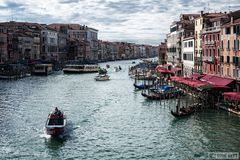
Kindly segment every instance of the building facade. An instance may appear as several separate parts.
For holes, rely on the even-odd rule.
[[[234,20],[232,16],[231,19],[231,21],[221,27],[221,39],[222,37],[221,48],[222,52],[221,57],[221,74],[222,76],[235,79],[240,80],[239,74],[240,68],[240,18]]]
[[[189,38],[185,38],[183,39],[182,48],[182,53],[183,69],[183,76],[188,77],[193,74],[194,66],[194,47],[195,49],[194,44],[195,40],[194,37],[187,37]]]
[[[221,76],[220,67],[220,43],[221,41],[220,30],[221,25],[228,19],[228,16],[225,14],[220,14],[219,16],[211,17],[204,20],[204,27],[202,31],[202,41],[203,61],[203,72],[204,74],[217,75]]]

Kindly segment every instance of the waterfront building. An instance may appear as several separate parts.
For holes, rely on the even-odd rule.
[[[8,33],[6,28],[2,25],[0,25],[0,64],[2,64],[8,61],[9,57],[8,52]]]
[[[86,52],[81,54],[82,55],[84,55],[84,57],[75,57],[75,59],[80,59],[88,61],[97,61],[98,59],[98,30],[95,29],[84,25],[83,26],[79,24],[63,24],[53,23],[55,24],[50,24],[49,27],[56,29],[61,28],[59,27],[64,27],[66,28],[67,36],[69,40],[76,40],[80,43],[82,44],[84,41],[86,48]],[[68,53],[71,54],[73,53]]]
[[[222,49],[220,61],[221,69],[221,75],[224,77],[231,78],[237,80],[237,83],[236,88],[238,92],[240,89],[240,79],[239,75],[240,67],[240,11],[236,11],[229,14],[229,19],[230,21],[221,26],[221,40],[222,38],[221,45],[221,51]]]
[[[36,23],[21,22],[9,21],[11,22],[6,22],[0,23],[0,36],[2,40],[1,51],[1,62],[4,63],[11,63],[22,62],[27,63],[28,60],[36,60],[40,58],[40,35],[41,27],[40,25]],[[20,41],[21,45],[25,47],[28,46],[26,51],[23,51],[26,53],[21,53],[23,52],[22,48],[20,53],[17,48],[18,44],[16,44],[18,40],[20,39],[16,36],[21,34],[25,36],[26,37],[27,36],[32,38],[33,40],[34,41],[30,42],[24,38]],[[25,54],[26,56],[23,62],[23,60],[20,54]],[[29,46],[29,43],[31,43],[31,46]]]
[[[59,25],[55,24],[57,25],[52,24],[54,25],[48,25],[48,27],[55,29],[58,33],[58,51],[59,61],[62,62],[66,61],[67,59],[68,48],[67,43],[68,38],[67,31],[68,28],[67,25]]]
[[[220,73],[220,58],[219,60],[220,54],[220,45],[221,39],[220,32],[220,28],[223,23],[227,21],[228,17],[226,13],[220,13],[208,14],[207,12],[205,17],[206,17],[203,22],[204,22],[202,32],[202,43],[203,63],[203,72],[204,74],[217,75],[221,76]]]
[[[203,15],[203,11],[201,11],[201,15],[195,19],[195,25],[194,29],[195,33],[194,39],[195,37],[195,41],[194,44],[195,42],[194,48],[195,46],[194,59],[194,71],[195,73],[199,73],[201,74],[203,70],[202,71],[203,66],[202,59],[202,35],[201,37],[203,26],[203,19],[204,19]]]
[[[189,36],[193,36],[194,32],[194,19],[200,16],[198,15],[200,14],[181,14],[180,16],[180,20],[178,21],[173,22],[170,27],[170,32],[171,33],[167,34],[167,58],[168,56],[167,62],[168,64],[179,67],[183,68],[182,63],[182,42],[184,38]]]
[[[158,51],[159,49],[158,54],[158,61],[160,65],[163,65],[167,63],[167,48],[166,39],[165,42],[161,42],[161,43],[158,47]]]
[[[57,61],[59,60],[58,51],[58,34],[57,30],[53,29],[54,28],[49,27],[46,25],[42,25],[41,36],[41,58],[42,60],[51,61]]]
[[[187,37],[183,39],[182,48],[182,58],[181,58],[183,62],[183,76],[188,77],[193,74],[194,64],[194,37],[190,36],[192,37]]]

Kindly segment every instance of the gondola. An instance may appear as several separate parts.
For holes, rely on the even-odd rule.
[[[142,92],[142,96],[143,96],[151,100],[158,100],[169,99],[176,98],[180,95],[184,95],[184,92],[180,90],[177,90],[173,91],[160,93],[156,93],[152,91],[151,90],[149,94]]]
[[[195,111],[196,110],[192,107],[187,107],[189,108],[181,108],[180,111],[177,112],[176,110],[175,112],[171,110],[171,114],[175,117],[179,118],[180,117],[185,117],[190,115],[194,113]]]
[[[139,84],[140,85],[133,83],[135,84],[133,84],[135,88],[142,89],[147,89],[153,86],[153,85]]]

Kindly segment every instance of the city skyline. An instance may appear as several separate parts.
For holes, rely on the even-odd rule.
[[[195,1],[184,0],[170,1],[164,0],[160,2],[157,0],[141,0],[137,1],[115,0],[60,0],[40,1],[24,0],[26,1],[3,0],[0,4],[0,11],[1,15],[0,20],[1,22],[13,20],[16,21],[24,21],[29,22],[44,23],[48,24],[53,23],[77,23],[95,28],[99,30],[99,39],[110,41],[126,41],[134,43],[157,45],[166,38],[166,35],[169,31],[169,26],[173,21],[178,19],[180,13],[198,13],[202,10],[206,12],[227,12],[231,10],[234,11],[240,8],[238,0],[204,1]]]

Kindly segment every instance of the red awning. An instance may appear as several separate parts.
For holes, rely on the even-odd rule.
[[[170,71],[175,72],[182,70],[182,69],[178,67],[175,67]]]
[[[155,68],[156,72],[164,74],[173,74],[175,73],[169,70],[167,70],[163,67],[159,65],[160,66],[158,66]]]
[[[206,76],[201,74],[195,73],[191,75],[190,78],[195,79],[199,79],[204,76]]]
[[[223,94],[225,99],[230,100],[236,101],[240,101],[240,92],[224,92]]]
[[[235,80],[231,79],[218,77],[216,76],[207,75],[205,76],[200,79],[201,81],[205,81],[209,83],[210,84],[217,86],[226,86],[233,82]]]

